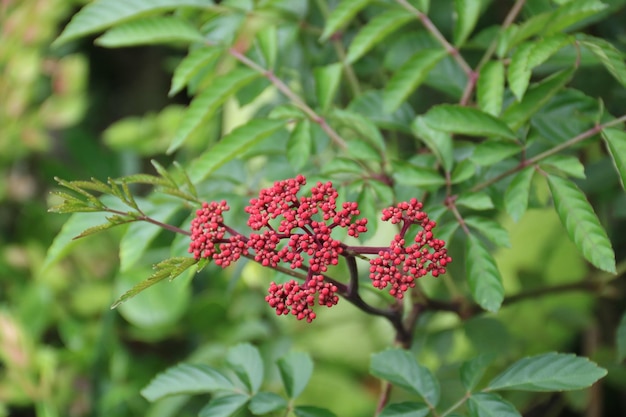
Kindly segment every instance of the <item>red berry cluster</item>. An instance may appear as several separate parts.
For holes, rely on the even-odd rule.
[[[383,210],[382,221],[389,221],[394,224],[402,223],[401,232],[393,238],[389,248],[379,251],[379,256],[370,261],[370,276],[374,287],[381,289],[391,286],[389,293],[399,299],[403,298],[405,291],[415,286],[415,280],[425,275],[429,272],[435,277],[446,272],[445,266],[453,260],[448,256],[444,241],[433,237],[432,229],[436,226],[435,222],[429,219],[427,214],[421,211],[423,204],[414,199],[408,202],[403,202],[394,207],[390,207]],[[419,225],[423,229],[417,233],[413,244],[407,246],[404,237],[410,225]]]
[[[229,207],[225,201],[218,202],[203,203],[202,208],[196,211],[196,215],[191,224],[191,241],[189,249],[189,253],[193,253],[195,259],[206,258],[213,258],[216,254],[216,243],[221,242],[224,238],[226,230],[222,213],[229,210]]]
[[[314,275],[302,285],[301,285],[293,279],[284,284],[277,284],[272,282],[268,290],[269,294],[265,299],[271,307],[275,309],[277,315],[286,315],[290,312],[299,320],[305,319],[309,322],[316,318],[316,314],[312,309],[315,303],[329,307],[337,304],[339,297],[336,295],[337,287],[331,283],[324,281],[323,275]]]

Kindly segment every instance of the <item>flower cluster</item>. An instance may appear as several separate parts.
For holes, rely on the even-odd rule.
[[[302,285],[294,280],[292,280],[284,284],[277,284],[272,282],[268,290],[269,294],[265,299],[271,307],[275,309],[277,315],[286,315],[290,312],[299,320],[306,319],[309,323],[317,316],[312,309],[315,303],[329,307],[337,304],[338,300],[336,293],[338,289],[337,286],[329,282],[325,282],[323,275],[314,275]]]
[[[405,291],[415,286],[415,280],[429,273],[435,277],[446,272],[445,266],[453,260],[448,256],[444,241],[433,237],[432,229],[436,226],[435,222],[429,219],[427,214],[421,210],[423,205],[415,199],[408,202],[403,202],[394,207],[390,207],[383,210],[382,221],[389,221],[393,224],[402,223],[401,232],[395,236],[389,247],[379,251],[378,256],[370,261],[370,277],[374,287],[381,289],[391,286],[389,293],[399,299],[403,298]],[[407,245],[404,237],[410,225],[419,225],[422,229],[417,233],[413,244]]]

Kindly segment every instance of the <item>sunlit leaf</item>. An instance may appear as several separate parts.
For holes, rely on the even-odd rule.
[[[526,66],[530,70],[542,64],[553,55],[566,45],[572,42],[573,39],[563,34],[559,33],[545,38],[533,43],[533,47],[528,56]]]
[[[192,25],[186,21],[173,17],[150,17],[140,20],[136,20],[111,28],[103,35],[96,39],[95,43],[101,46],[108,47],[119,47],[154,44],[181,43],[186,43],[204,40],[202,34]]]
[[[618,173],[623,188],[626,189],[626,132],[615,129],[604,129],[602,132],[602,136],[612,157],[613,163]]]
[[[170,368],[154,377],[146,387],[141,390],[141,395],[149,401],[153,402],[167,396],[173,395],[188,394],[211,393],[218,391],[229,391],[234,389],[232,382],[219,371],[207,365],[201,364],[191,364],[183,363]]]
[[[506,191],[504,196],[505,206],[507,211],[514,221],[519,221],[524,213],[525,213],[528,206],[531,182],[535,171],[534,167],[527,167],[514,176]]]
[[[503,399],[500,395],[493,393],[473,393],[468,400],[468,409],[470,417],[521,417],[521,415],[514,405]]]
[[[608,272],[615,273],[615,256],[610,242],[605,231],[584,194],[573,182],[553,175],[548,175],[547,179],[557,212],[571,239],[586,259],[598,268]]]
[[[543,31],[548,25],[553,16],[554,11],[550,11],[546,12],[540,13],[529,18],[520,24],[514,32],[509,42],[509,48],[512,48],[531,37],[536,35]]]
[[[372,0],[342,0],[328,17],[324,30],[320,39],[321,41],[325,41],[342,27],[348,24],[349,21]]]
[[[556,154],[542,160],[539,166],[543,169],[555,168],[557,170],[571,177],[583,179],[586,177],[585,173],[585,169],[583,165],[577,157],[566,155]]]
[[[230,368],[235,372],[237,376],[246,386],[249,390],[251,394],[255,394],[259,389],[263,380],[264,370],[263,361],[257,348],[250,344],[243,343],[229,349],[227,356],[227,362]]]
[[[213,47],[214,48],[201,48],[190,52],[179,64],[174,71],[171,87],[168,93],[169,96],[173,96],[184,88],[192,78],[204,68],[209,65],[219,57],[223,52],[221,49]]]
[[[275,66],[278,53],[278,30],[276,25],[269,25],[266,27],[257,34],[257,41],[265,59],[265,67],[272,70]]]
[[[505,75],[504,64],[500,61],[490,61],[481,69],[477,83],[476,89],[477,93],[477,102],[480,109],[486,113],[497,116],[501,113],[504,93]]]
[[[294,352],[292,351],[282,358],[277,362],[284,388],[289,398],[296,398],[303,392],[309,381],[313,373],[313,362],[311,358],[307,353],[301,352]]]
[[[341,77],[343,69],[341,63],[337,63],[322,67],[318,67],[314,69],[314,74],[317,98],[321,108],[325,112],[327,111],[332,103],[335,96],[340,85]]]
[[[513,54],[508,69],[507,76],[509,87],[519,102],[521,101],[529,84],[531,75],[531,71],[528,67],[527,63],[531,52],[534,46],[530,41],[519,45]]]
[[[550,20],[550,23],[545,28],[544,34],[547,35],[558,33],[579,22],[588,17],[595,15],[605,9],[607,5],[598,0],[573,0],[564,4],[555,12]]]
[[[424,116],[425,123],[435,129],[442,131],[451,133],[464,134],[470,136],[477,136],[500,137],[515,140],[517,136],[503,122],[493,116],[478,109],[448,104],[443,104],[431,108]]]
[[[459,47],[463,45],[473,30],[479,18],[482,6],[481,1],[473,0],[455,0],[454,3],[456,20],[454,28],[453,38],[455,46]]]
[[[491,381],[488,386],[488,390],[500,390],[504,389],[511,390],[536,391],[554,391],[575,390],[588,387],[606,375],[607,371],[588,359],[570,354],[552,352],[522,359],[516,362]]]
[[[498,311],[504,298],[504,290],[500,273],[496,263],[493,257],[481,241],[472,235],[469,234],[466,245],[466,266],[468,283],[474,300],[483,308],[491,312]]]

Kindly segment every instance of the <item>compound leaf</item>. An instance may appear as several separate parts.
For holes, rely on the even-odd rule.
[[[183,363],[170,368],[154,377],[146,387],[141,390],[141,395],[149,401],[153,402],[169,395],[208,393],[219,391],[227,391],[235,389],[232,382],[225,376],[217,370],[207,365],[201,364],[191,364]]]
[[[498,311],[504,298],[504,290],[500,273],[493,257],[481,241],[472,235],[469,235],[466,246],[466,266],[468,283],[474,300],[483,308],[491,312]]]

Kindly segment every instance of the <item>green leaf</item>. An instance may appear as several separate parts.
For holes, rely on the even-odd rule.
[[[572,42],[572,38],[563,34],[557,33],[557,34],[544,38],[538,41],[534,42],[533,47],[530,53],[526,64],[528,69],[530,70],[542,64],[553,55],[566,45]]]
[[[378,150],[377,150],[371,145],[368,142],[356,139],[348,142],[348,147],[347,151],[349,156],[355,160],[366,161],[370,161],[381,162],[383,157]]]
[[[522,151],[522,149],[518,143],[508,141],[492,140],[486,140],[475,147],[471,157],[470,158],[473,163],[479,166],[489,166],[501,161]]]
[[[259,392],[251,398],[249,405],[249,410],[255,415],[261,415],[287,408],[288,404],[286,400],[280,396],[276,394],[268,392]]]
[[[327,112],[332,103],[340,85],[343,68],[342,63],[336,63],[327,66],[314,68],[314,72],[315,84],[318,101],[323,112]]]
[[[607,5],[597,0],[572,0],[563,5],[555,12],[550,20],[550,23],[545,28],[544,34],[548,35],[561,32],[568,27],[577,23],[586,18],[594,15],[605,9]]]
[[[313,371],[313,362],[309,354],[302,352],[296,352],[292,351],[282,358],[278,360],[277,364],[280,372],[281,379],[285,388],[285,391],[291,399],[297,398],[303,391],[311,378]]]
[[[510,247],[511,245],[508,232],[495,220],[490,218],[474,216],[469,216],[464,219],[467,225],[476,230],[498,247]]]
[[[549,24],[555,11],[548,11],[550,12],[539,13],[529,18],[518,26],[516,31],[513,34],[509,43],[509,48],[512,48],[531,37],[536,35],[543,31]]]
[[[283,120],[253,119],[244,125],[237,128],[221,139],[218,143],[195,159],[191,163],[188,170],[192,182],[197,183],[202,181],[209,177],[213,172],[226,163],[237,157],[240,153],[269,136],[285,125]]]
[[[540,167],[545,170],[549,170],[550,167],[555,169],[571,177],[583,179],[586,177],[585,172],[585,168],[578,158],[573,156],[556,154],[542,160],[540,164]]]
[[[214,79],[211,85],[194,98],[185,113],[170,146],[167,151],[169,153],[173,152],[181,146],[194,132],[211,118],[228,98],[241,88],[260,76],[257,72],[247,68],[238,68]]]
[[[458,47],[462,46],[474,29],[480,15],[483,2],[475,0],[454,0],[456,22],[454,28],[453,41],[454,39],[454,45]]]
[[[626,312],[624,312],[621,318],[617,329],[616,336],[617,358],[617,362],[622,362],[626,357]]]
[[[223,49],[212,47],[214,48],[203,48],[197,49],[189,53],[180,63],[176,68],[173,75],[171,87],[168,93],[170,97],[182,90],[189,82],[194,77],[203,69],[219,58],[223,52]]]
[[[528,87],[531,75],[531,71],[528,67],[527,63],[531,52],[534,46],[531,42],[520,44],[513,54],[508,69],[507,76],[509,87],[519,102],[521,101]]]
[[[570,81],[574,73],[574,67],[554,74],[529,89],[520,102],[515,102],[508,107],[503,113],[502,118],[513,130],[517,130],[521,126],[542,107],[559,91]]]
[[[249,398],[247,395],[241,394],[229,394],[227,395],[211,399],[207,405],[201,409],[198,415],[200,417],[230,417],[234,415],[248,402]]]
[[[124,302],[140,293],[146,289],[166,279],[172,280],[181,274],[186,270],[197,262],[194,258],[186,257],[173,257],[160,262],[154,266],[155,271],[150,277],[136,285],[122,295],[112,304],[111,309],[114,309]]]
[[[578,357],[572,354],[567,354],[552,352],[522,359],[516,362],[490,382],[488,388],[490,390],[499,390],[503,389],[529,391],[552,391],[575,390],[588,387],[606,375],[607,371],[584,357]]]
[[[494,358],[492,354],[482,354],[469,361],[464,362],[461,367],[460,372],[461,380],[467,391],[472,391],[483,376],[488,366],[493,360]]]
[[[400,349],[391,349],[372,355],[370,366],[370,374],[379,378],[386,380],[407,390],[412,393],[419,395],[426,401],[429,406],[433,407],[438,404],[440,396],[440,391],[439,382],[427,368],[419,364],[410,352]]]
[[[426,404],[414,402],[403,402],[399,403],[388,404],[377,417],[425,417],[429,414],[430,410]]]
[[[510,403],[497,394],[493,393],[482,393],[476,393],[470,396],[467,404],[470,417],[522,417],[518,410]]]
[[[53,46],[58,46],[69,41],[83,36],[101,31],[116,24],[126,22],[132,19],[183,7],[192,7],[204,9],[208,9],[213,6],[213,2],[209,0],[127,0],[123,1],[115,0],[100,0],[87,5],[74,15],[59,37],[54,41]]]
[[[476,168],[473,162],[468,159],[465,159],[456,165],[451,175],[451,184],[457,184],[463,182],[471,178],[476,173]]]
[[[102,231],[107,230],[113,227],[130,223],[137,220],[129,216],[121,216],[115,215],[113,216],[107,216],[107,223],[87,228],[78,235],[72,239],[77,239],[85,237]]]
[[[402,161],[392,161],[393,169],[393,176],[397,184],[419,187],[426,187],[441,186],[445,184],[445,178],[436,170],[429,168],[416,166],[408,162]]]
[[[324,174],[345,173],[356,174],[361,175],[363,171],[363,166],[357,162],[350,158],[336,157],[329,161],[324,164],[321,168],[321,172]]]
[[[141,390],[141,395],[149,401],[153,402],[167,396],[173,395],[188,394],[211,393],[218,391],[229,391],[234,389],[233,383],[217,370],[207,365],[201,364],[189,364],[183,363],[170,368],[154,377],[146,387]]]
[[[491,115],[474,108],[464,107],[459,105],[443,104],[431,108],[424,116],[425,121],[431,128],[450,133],[461,134],[472,136],[502,137],[508,139],[515,140],[516,136],[503,122]]]
[[[497,116],[501,113],[504,93],[505,77],[505,70],[502,61],[490,61],[484,65],[480,72],[476,87],[477,91],[477,102],[480,109],[484,112],[492,115]]]
[[[418,116],[411,125],[411,130],[416,137],[422,140],[433,153],[444,168],[446,172],[450,172],[453,166],[454,162],[452,139],[450,134],[429,127],[425,122],[423,116]]]
[[[299,171],[308,161],[311,155],[312,141],[311,127],[308,119],[304,119],[299,122],[291,133],[290,137],[287,143],[287,148],[286,152],[287,158],[294,170]]]
[[[500,273],[494,259],[482,242],[477,238],[472,235],[468,236],[466,250],[466,267],[468,283],[474,300],[483,308],[491,312],[497,312],[499,309],[504,298],[504,290]]]
[[[334,413],[329,410],[323,408],[312,406],[296,406],[293,411],[296,417],[337,417]]]
[[[586,259],[599,269],[616,274],[615,263],[615,256],[610,242],[605,231],[584,194],[573,182],[556,176],[548,175],[547,179],[557,212],[571,239]]]
[[[342,27],[348,24],[351,19],[371,1],[369,0],[342,0],[327,18],[327,21],[320,39],[323,42],[327,41],[329,37],[339,30]]]
[[[516,222],[518,222],[526,211],[528,206],[530,188],[535,170],[533,167],[527,167],[515,175],[515,176],[507,188],[504,197],[506,210],[511,217]]]
[[[204,40],[202,34],[192,25],[186,21],[173,17],[151,17],[139,20],[136,20],[114,27],[95,40],[95,43],[101,46],[113,48],[141,45],[176,43],[186,43],[200,41]]]
[[[425,49],[419,51],[408,60],[392,77],[387,84],[383,96],[383,103],[386,113],[392,113],[398,109],[411,93],[421,85],[430,71],[434,68],[437,63],[447,55],[447,51],[440,49]]]
[[[360,114],[349,110],[338,109],[334,109],[330,116],[337,127],[349,129],[359,135],[360,135],[379,150],[384,153],[386,147],[385,140],[376,125],[367,118]]]
[[[465,194],[461,194],[455,201],[456,205],[464,206],[476,210],[488,210],[494,208],[494,205],[491,198],[487,193],[483,192],[470,192]]]
[[[346,59],[347,63],[353,63],[361,57],[377,44],[383,40],[387,36],[415,18],[410,13],[402,9],[393,9],[385,12],[377,16],[367,23],[357,34],[354,38],[348,49]]]
[[[276,58],[278,54],[278,31],[276,25],[269,25],[260,31],[257,35],[257,41],[265,59],[265,67],[269,69],[274,69],[276,62]]]
[[[588,35],[579,34],[577,37],[582,45],[591,51],[622,86],[626,86],[626,64],[624,61],[624,54],[613,45],[606,40]]]
[[[602,132],[602,136],[605,142],[613,161],[613,163],[618,173],[623,188],[626,189],[626,132],[615,129],[604,129]]]
[[[262,359],[258,349],[250,344],[246,343],[237,345],[229,350],[227,356],[227,363],[233,370],[238,377],[246,386],[249,390],[251,394],[257,393],[263,380],[264,368]]]

